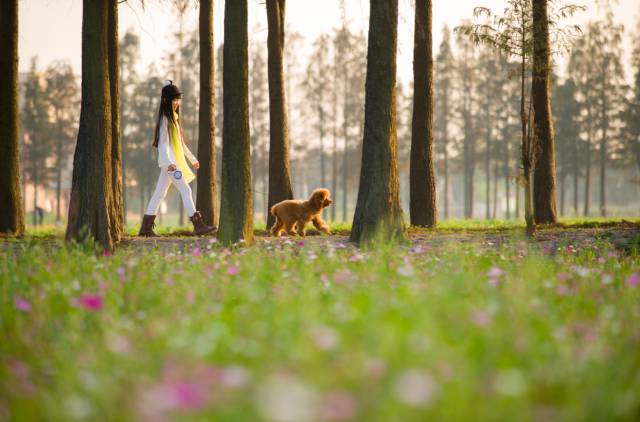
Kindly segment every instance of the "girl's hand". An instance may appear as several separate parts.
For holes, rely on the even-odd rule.
[[[171,163],[168,167],[168,171],[171,172],[175,171],[176,169],[176,165],[172,164]]]
[[[199,165],[200,166],[198,161],[195,162],[191,165],[195,168],[193,169],[199,169]]]

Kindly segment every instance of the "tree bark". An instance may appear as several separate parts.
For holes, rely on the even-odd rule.
[[[415,7],[414,56],[413,68],[414,82],[411,148],[410,157],[410,215],[411,225],[434,228],[437,219],[436,192],[433,159],[433,68],[432,45],[432,7],[431,0],[417,0]]]
[[[444,82],[443,93],[443,138],[444,170],[444,182],[443,197],[444,203],[444,218],[449,219],[449,168],[448,145],[448,98],[449,80],[447,77]]]
[[[607,95],[606,91],[607,79],[606,70],[603,68],[602,73],[603,85],[601,113],[601,125],[602,137],[600,143],[600,215],[604,218],[606,215],[606,172],[607,150],[607,134],[608,126],[607,103]]]
[[[119,86],[120,82],[119,69],[119,50],[118,27],[118,0],[109,0],[108,42],[109,78],[109,82],[111,102],[111,131],[112,141],[111,150],[113,205],[110,210],[116,231],[115,238],[120,239],[124,231],[124,214],[122,196],[122,164],[120,138],[120,109]]]
[[[398,0],[371,0],[368,43],[365,109],[365,118],[360,179],[357,203],[352,226],[351,240],[360,244],[372,242],[378,235],[383,239],[391,239],[403,236],[404,226],[399,200],[399,181],[397,163],[396,104],[395,94],[398,6]]]
[[[198,170],[197,187],[196,209],[200,211],[206,224],[217,227],[218,219],[216,204],[217,199],[215,127],[214,56],[213,13],[213,0],[200,0],[199,25],[200,71],[200,90],[198,136],[198,147],[197,156],[200,166]]]
[[[585,174],[584,197],[584,204],[583,215],[588,216],[590,212],[590,201],[591,179],[591,149],[592,143],[592,109],[589,98],[587,98],[587,144],[585,154],[586,159],[585,162]]]
[[[253,216],[250,162],[250,140],[248,98],[248,55],[247,0],[236,0],[225,2],[223,62],[223,156],[222,161],[220,227],[218,237],[222,243],[229,244],[243,240],[247,246],[253,242]]]
[[[537,223],[557,223],[556,186],[555,155],[554,136],[549,92],[550,76],[550,50],[549,27],[547,8],[547,0],[533,0],[532,4],[533,24],[533,39],[534,47],[532,77],[532,100],[534,111],[534,129],[541,149],[539,157],[535,165],[534,174],[534,218]]]
[[[94,239],[107,250],[111,250],[120,239],[116,219],[114,201],[112,134],[112,109],[110,92],[108,46],[111,1],[93,2],[89,0],[83,1],[82,48],[82,95],[80,121],[77,142],[74,157],[74,163],[66,239],[80,241]]]
[[[289,165],[289,146],[287,113],[283,66],[283,58],[285,39],[285,0],[267,0],[266,4],[268,24],[268,72],[269,94],[270,130],[269,168],[269,193],[267,215],[267,228],[271,227],[275,220],[269,211],[273,205],[284,200],[293,198]]]
[[[20,188],[19,145],[19,96],[18,49],[18,0],[5,0],[0,3],[0,58],[0,92],[3,92],[0,96],[0,166],[6,174],[0,180],[0,233],[5,233],[17,236],[23,236],[25,229],[23,201]]]
[[[337,147],[338,143],[337,138],[338,134],[338,106],[337,108],[338,100],[337,96],[338,86],[338,57],[340,57],[334,44],[333,86],[332,89],[332,111],[333,127],[332,125],[333,133],[332,168],[332,194],[334,197],[334,201],[337,196],[337,164],[338,158]],[[336,211],[337,207],[335,201],[334,206],[330,207],[330,217],[331,221],[336,221]]]
[[[62,159],[63,133],[62,126],[60,122],[60,118],[61,117],[57,116],[58,128],[57,134],[58,138],[56,144],[56,218],[55,222],[60,222],[61,218],[61,212],[60,208],[61,202],[61,192],[62,170],[62,165],[63,157]],[[56,110],[56,114],[58,113]]]

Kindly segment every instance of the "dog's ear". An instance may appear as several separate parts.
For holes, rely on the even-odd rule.
[[[324,195],[322,191],[318,190],[317,190],[312,193],[310,200],[310,201],[313,205],[315,208],[320,209],[322,208],[324,201]]]

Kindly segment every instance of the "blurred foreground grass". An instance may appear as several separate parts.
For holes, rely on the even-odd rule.
[[[122,248],[105,257],[77,245],[46,251],[36,243],[0,258],[0,420],[271,420],[275,421],[540,420],[637,420],[640,413],[640,259],[637,248],[626,254],[601,241],[585,249],[566,247],[549,256],[540,246],[516,239],[499,248],[483,249],[471,244],[432,249],[427,246],[386,246],[367,251],[327,239],[312,243],[285,239],[265,241],[249,248],[222,248],[213,238],[201,246],[166,252]]]

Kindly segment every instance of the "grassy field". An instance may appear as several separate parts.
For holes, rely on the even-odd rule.
[[[327,237],[303,240],[264,239],[250,248],[224,248],[211,238],[175,251],[121,248],[111,255],[96,254],[90,247],[73,246],[44,249],[38,239],[61,236],[58,230],[35,232],[14,251],[0,254],[0,420],[271,420],[275,421],[540,420],[638,420],[640,412],[640,251],[635,247],[620,251],[603,239],[583,248],[568,244],[550,251],[515,235],[503,246],[486,248],[470,243],[433,248],[422,244],[388,245],[364,251]],[[454,223],[441,231],[481,229]],[[495,222],[490,230],[510,229]]]

